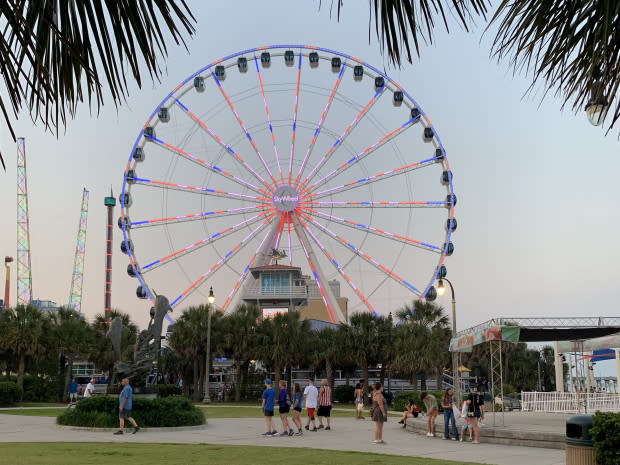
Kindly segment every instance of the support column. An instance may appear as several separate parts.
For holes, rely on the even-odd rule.
[[[564,392],[564,384],[563,365],[562,358],[558,350],[558,342],[554,341],[553,345],[554,351],[555,378],[556,386],[556,392]]]
[[[332,292],[328,281],[322,271],[318,262],[318,260],[310,243],[307,238],[306,233],[297,216],[298,215],[293,215],[292,217],[295,230],[308,256],[309,263],[319,286],[325,305],[331,310],[335,323],[347,322],[339,306],[337,301]]]
[[[586,392],[589,393],[594,385],[593,378],[593,368],[591,358],[587,357],[584,361],[585,361],[585,372]],[[593,355],[593,351],[584,352],[584,356],[589,356]]]
[[[615,351],[616,363],[616,392],[620,394],[620,349],[616,347]]]

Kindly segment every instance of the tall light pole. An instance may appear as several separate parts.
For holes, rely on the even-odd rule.
[[[456,338],[456,314],[455,305],[456,305],[454,289],[452,283],[446,278],[444,277],[439,279],[437,290],[438,295],[441,296],[445,293],[445,288],[443,282],[444,279],[449,284],[451,292],[452,302],[452,338]],[[458,369],[458,357],[456,351],[452,353],[452,366],[454,389],[454,395],[458,402],[460,402],[460,375]]]
[[[209,293],[207,300],[208,300],[207,310],[208,312],[208,319],[206,359],[206,369],[204,387],[205,385],[205,392],[203,400],[203,403],[210,403],[209,386],[210,359],[211,337],[211,328],[212,308],[215,301],[215,297],[211,286]]]

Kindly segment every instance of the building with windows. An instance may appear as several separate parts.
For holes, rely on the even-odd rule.
[[[58,309],[56,302],[48,300],[44,300],[32,299],[31,304],[35,306],[41,310],[42,311],[54,311]]]
[[[264,318],[272,317],[276,314],[291,311],[298,311],[302,320],[307,319],[326,321],[331,321],[321,294],[317,280],[303,274],[300,267],[276,264],[255,267],[250,269],[252,279],[244,289],[241,298],[245,303],[256,304],[261,311]],[[345,318],[347,318],[348,298],[340,296],[340,281],[332,280],[328,284]]]

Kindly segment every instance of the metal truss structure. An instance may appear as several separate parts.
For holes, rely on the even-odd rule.
[[[508,325],[541,329],[575,328],[573,329],[586,328],[620,327],[620,317],[559,317],[537,318],[525,318],[521,317],[513,318],[502,317],[489,320],[461,331],[457,333],[457,337],[482,327]]]
[[[85,248],[87,224],[88,209],[89,191],[84,188],[82,198],[80,214],[74,261],[70,292],[68,305],[77,312],[81,312],[82,291],[84,272],[84,266]]]
[[[17,304],[29,304],[32,300],[32,282],[29,227],[29,218],[26,169],[26,163],[25,138],[18,138],[17,143]]]

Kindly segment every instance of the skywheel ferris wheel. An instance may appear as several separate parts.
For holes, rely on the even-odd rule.
[[[286,249],[286,261],[302,268],[315,283],[332,322],[344,319],[328,282],[334,279],[341,281],[351,309],[386,312],[393,306],[415,298],[434,298],[433,282],[447,273],[443,262],[454,250],[451,238],[456,226],[452,172],[434,124],[410,95],[384,73],[355,57],[331,50],[303,45],[278,45],[245,50],[214,61],[188,77],[162,99],[139,132],[124,172],[119,225],[123,232],[122,250],[129,255],[128,274],[138,280],[137,296],[154,301],[156,294],[167,295],[173,308],[203,301],[210,285],[227,291],[221,310],[233,306],[251,278],[250,268],[269,264],[271,249]]]

